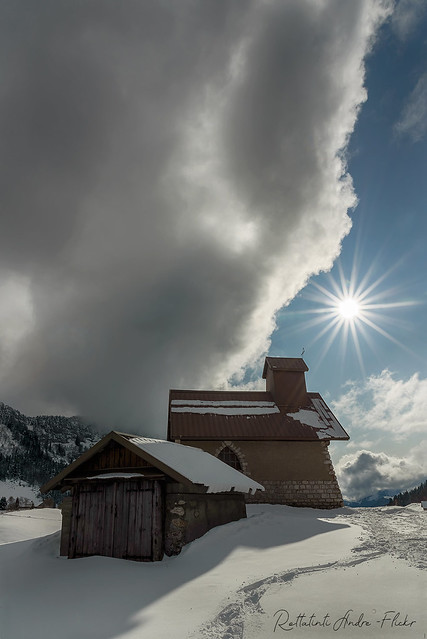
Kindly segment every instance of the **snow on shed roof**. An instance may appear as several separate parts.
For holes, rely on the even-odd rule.
[[[179,482],[204,485],[209,493],[236,491],[244,493],[254,493],[257,489],[264,490],[263,486],[208,453],[196,448],[163,440],[148,438],[112,431],[68,466],[56,476],[41,487],[40,492],[47,492],[60,486],[65,482],[78,478],[80,466],[99,453],[112,441],[130,450],[166,475]],[[124,478],[124,473],[116,472],[102,474],[102,479]]]
[[[264,491],[264,487],[249,478],[208,453],[196,448],[163,440],[140,437],[133,437],[128,440],[150,455],[188,479],[192,483],[205,485],[208,493],[214,493],[234,490],[238,492],[251,493],[259,489]]]

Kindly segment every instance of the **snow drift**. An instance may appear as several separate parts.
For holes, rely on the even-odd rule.
[[[151,565],[102,557],[72,560],[58,559],[60,512],[48,509],[0,515],[0,636],[4,639],[57,639],[84,639],[168,639],[172,636],[181,639],[267,639],[280,636],[313,637],[422,638],[427,631],[425,599],[427,584],[425,548],[427,515],[417,503],[406,507],[362,509],[343,508],[332,512],[267,505],[248,506],[249,518],[216,528],[185,548],[181,555]]]

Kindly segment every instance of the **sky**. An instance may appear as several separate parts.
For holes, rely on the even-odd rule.
[[[168,388],[263,388],[261,374],[264,355],[303,356],[309,367],[308,389],[322,393],[351,437],[350,443],[330,446],[345,494],[357,498],[369,489],[400,488],[425,480],[427,386],[425,250],[426,222],[423,207],[427,188],[423,179],[427,145],[426,5],[414,0],[345,2],[334,0],[135,2],[42,0],[38,3],[4,1],[1,6],[0,193],[0,399],[27,414],[55,413],[83,415],[106,430],[114,427],[147,435],[165,436]],[[355,317],[344,319],[336,310],[345,297],[353,297],[360,310]]]
[[[427,74],[426,59],[427,6],[421,2],[400,2],[378,31],[373,48],[365,60],[367,100],[363,105],[347,148],[348,168],[358,200],[357,207],[351,212],[352,229],[343,241],[340,255],[331,271],[313,278],[288,306],[279,312],[270,350],[280,352],[284,349],[296,356],[305,350],[304,357],[309,366],[308,385],[324,395],[351,436],[351,440],[344,448],[340,443],[330,447],[339,474],[341,486],[348,496],[357,499],[384,489],[403,490],[424,480],[427,474],[427,347],[425,337],[427,314],[426,256],[427,220],[425,214],[427,188],[424,176],[427,157]],[[353,296],[359,303],[361,316],[345,322],[337,311],[337,301]]]

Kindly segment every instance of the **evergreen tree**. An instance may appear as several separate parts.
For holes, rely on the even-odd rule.
[[[419,503],[423,501],[427,500],[427,480],[411,490],[407,490],[403,493],[401,492],[393,497],[389,500],[388,505],[406,506],[411,503]]]

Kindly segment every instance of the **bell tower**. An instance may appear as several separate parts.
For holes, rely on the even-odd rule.
[[[271,393],[274,401],[282,412],[289,412],[293,410],[297,410],[309,403],[306,386],[305,373],[309,369],[302,358],[266,357],[263,372],[263,378],[266,379],[266,390]]]

